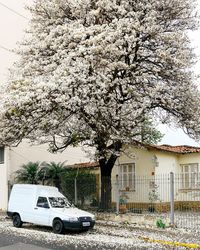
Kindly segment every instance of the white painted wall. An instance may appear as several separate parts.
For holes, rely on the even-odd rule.
[[[177,183],[175,191],[175,200],[180,201],[180,200],[189,201],[200,201],[200,184],[199,182],[199,187],[194,187],[194,189],[192,190],[183,189],[182,186],[181,166],[179,165],[184,164],[196,164],[196,162],[199,166],[199,172],[200,170],[200,153],[193,153],[189,154],[183,154],[179,155],[178,159],[178,163],[177,174],[175,181],[177,181]],[[200,174],[198,174],[198,175],[200,179]]]
[[[8,151],[6,148],[4,151],[4,164],[0,164],[0,211],[5,211],[7,209],[8,191],[8,167],[7,169],[8,165],[9,158],[8,155]]]
[[[7,199],[8,195],[7,188],[7,177],[6,179],[7,175],[6,166],[5,164],[0,164],[0,210],[6,210],[7,206]]]
[[[141,176],[151,176],[155,166],[154,163],[153,158],[153,154],[145,148],[138,148],[131,146],[126,146],[128,147],[124,147],[122,154],[121,154],[116,163],[112,173],[112,175],[113,179],[116,175],[117,174],[119,174],[118,170],[118,166],[121,164],[128,163],[135,163],[136,169],[136,175]]]
[[[183,154],[178,157],[178,161],[179,165],[182,164],[196,163],[199,164],[199,171],[200,169],[200,153],[193,153],[191,154],[184,154],[183,156]],[[179,171],[180,173],[180,170]]]
[[[90,161],[86,154],[80,149],[82,148],[75,148],[71,147],[67,149],[61,153],[59,152],[54,154],[49,152],[48,149],[48,145],[42,144],[44,145],[32,145],[26,141],[21,142],[18,147],[12,147],[9,149],[9,153],[10,159],[9,158],[10,166],[9,171],[8,176],[9,174],[9,179],[12,180],[13,178],[13,173],[19,169],[22,165],[27,163],[31,161],[32,162],[38,162],[36,161],[43,162],[43,161],[50,162],[52,161],[57,162],[65,162],[66,165],[68,165],[76,163],[86,162]]]
[[[158,164],[155,170],[155,181],[157,196],[158,200],[155,202],[170,202],[170,172],[176,173],[177,172],[178,164],[178,158],[177,154],[163,151],[153,150],[151,152],[156,155]]]
[[[171,153],[160,151],[151,151],[157,156],[158,162],[158,166],[156,168],[156,174],[159,175],[167,174],[171,172],[176,172],[178,167],[178,161],[177,154],[173,153]]]
[[[123,192],[128,198],[128,202],[148,202],[149,198],[149,188],[151,184],[154,179],[155,163],[153,158],[154,154],[145,148],[138,148],[131,146],[127,146],[123,148],[123,152],[117,161],[113,169],[112,176],[112,183],[115,183],[115,182],[117,174],[119,177],[119,171],[118,173],[120,163],[121,164],[130,163],[135,163],[136,172],[136,179],[135,190],[124,192],[123,190]],[[112,190],[112,200],[116,202],[116,195],[117,193],[115,184]]]

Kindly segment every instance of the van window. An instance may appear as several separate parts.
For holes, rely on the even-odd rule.
[[[45,208],[49,207],[49,205],[46,197],[38,197],[37,206],[37,207],[41,207]]]
[[[57,207],[58,208],[62,208],[67,207],[67,208],[71,207],[71,205],[67,199],[68,198],[62,197],[48,197],[50,202],[51,206],[55,208]]]

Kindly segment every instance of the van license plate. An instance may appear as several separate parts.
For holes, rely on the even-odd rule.
[[[82,225],[85,226],[90,226],[90,222],[82,222]]]

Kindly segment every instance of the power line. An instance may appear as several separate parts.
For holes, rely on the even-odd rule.
[[[6,8],[17,15],[27,20],[30,20],[28,18],[16,11],[8,6],[1,2],[0,1],[0,5],[4,7],[5,8]]]
[[[9,149],[17,155],[26,160],[31,161],[30,159],[26,157],[12,149]]]

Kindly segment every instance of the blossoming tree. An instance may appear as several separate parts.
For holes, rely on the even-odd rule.
[[[191,48],[188,36],[188,30],[196,29],[195,1],[184,0],[40,0],[35,0],[34,5],[30,8],[32,19],[25,39],[21,44],[19,51],[21,58],[16,64],[7,87],[2,96],[3,104],[1,111],[0,127],[1,141],[7,144],[21,141],[23,137],[41,142],[49,142],[52,151],[65,149],[69,145],[76,145],[80,143],[96,147],[96,156],[100,164],[102,181],[101,188],[101,203],[103,208],[109,208],[111,204],[111,175],[112,169],[124,143],[128,143],[138,136],[145,117],[148,116],[166,123],[173,123],[184,129],[192,137],[198,139],[200,129],[199,114],[199,92],[195,84],[191,67],[194,61],[194,54]]]

